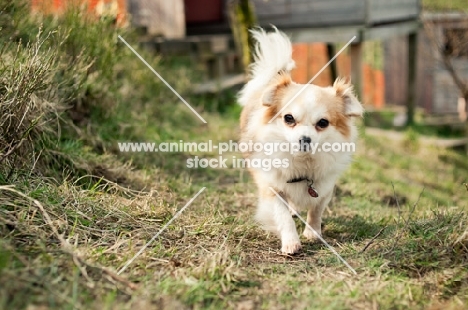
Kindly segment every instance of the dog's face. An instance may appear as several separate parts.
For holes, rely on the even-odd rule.
[[[264,107],[263,131],[262,137],[276,141],[285,141],[291,143],[300,143],[302,151],[306,151],[309,143],[339,142],[348,141],[351,134],[352,118],[362,116],[363,108],[353,93],[351,85],[338,79],[332,87],[321,87],[314,85],[306,85],[293,83],[288,74],[280,74],[262,94],[262,103]]]

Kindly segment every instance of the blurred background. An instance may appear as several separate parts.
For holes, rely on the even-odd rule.
[[[463,1],[407,0],[395,1],[371,0],[333,1],[252,0],[248,1],[220,0],[177,0],[173,1],[145,0],[91,0],[78,3],[87,7],[89,14],[114,18],[116,25],[123,27],[130,25],[139,30],[139,43],[161,55],[190,55],[194,66],[200,67],[204,78],[196,85],[194,91],[200,93],[219,92],[245,82],[245,69],[250,61],[249,39],[247,29],[257,25],[268,28],[274,25],[289,34],[294,42],[294,58],[298,66],[292,76],[297,82],[304,83],[314,76],[351,37],[357,37],[350,48],[343,53],[321,74],[313,82],[320,86],[330,85],[337,76],[351,77],[362,100],[367,106],[366,124],[379,127],[401,127],[416,122],[422,127],[451,136],[462,136],[464,131],[463,124],[466,119],[466,109],[465,96],[468,92],[465,81],[468,75],[468,64],[466,58],[468,53],[466,7]],[[31,12],[60,15],[69,5],[77,5],[76,1],[58,0],[31,0]]]

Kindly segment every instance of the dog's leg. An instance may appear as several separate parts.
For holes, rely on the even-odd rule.
[[[321,236],[321,217],[322,211],[319,205],[314,208],[312,208],[308,210],[307,215],[307,222],[315,231],[317,233]],[[304,231],[303,234],[308,240],[312,240],[317,239],[316,235],[310,228],[306,226]]]
[[[322,214],[325,209],[328,205],[333,195],[331,194],[322,199],[318,204],[318,205],[309,209],[307,215],[307,222],[321,237],[321,220]],[[317,239],[316,235],[310,228],[306,226],[303,234],[308,240],[312,240]]]
[[[297,217],[297,216],[299,212],[297,211],[298,209],[292,202],[288,202],[289,206],[288,209],[292,217]]]
[[[260,223],[262,223],[265,229],[272,231],[278,234],[281,239],[282,246],[281,251],[287,254],[292,254],[296,253],[301,249],[301,245],[294,221],[288,208],[280,199],[275,196],[269,196],[267,197],[261,197],[258,206],[256,218]]]

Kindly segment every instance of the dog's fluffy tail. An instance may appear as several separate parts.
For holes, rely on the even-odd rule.
[[[251,66],[251,79],[240,93],[239,100],[239,105],[245,105],[248,101],[252,93],[267,86],[268,84],[279,72],[284,71],[289,72],[295,67],[295,63],[292,57],[292,45],[287,35],[275,28],[275,31],[267,33],[262,29],[252,30],[252,34],[257,43],[255,47],[254,62]]]

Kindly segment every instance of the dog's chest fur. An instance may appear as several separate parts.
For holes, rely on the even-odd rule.
[[[250,169],[259,188],[266,188],[271,187],[277,191],[282,193],[285,198],[299,210],[304,210],[314,206],[319,202],[333,193],[334,185],[342,171],[347,167],[351,160],[351,154],[305,154],[302,156],[293,156],[288,153],[275,154],[274,157],[288,160],[289,164],[288,168],[273,169],[270,171],[264,171],[260,169]],[[320,197],[314,198],[309,195],[307,187],[311,182]],[[304,178],[309,179],[300,182],[288,183],[289,181],[297,178]],[[264,155],[259,157],[267,157]],[[256,156],[254,154],[251,158]]]

